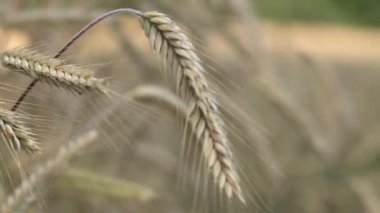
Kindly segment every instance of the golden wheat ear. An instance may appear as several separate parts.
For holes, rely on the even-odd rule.
[[[39,144],[35,140],[32,135],[31,131],[23,125],[21,121],[17,120],[22,116],[16,114],[13,112],[0,108],[0,134],[2,139],[5,143],[9,144],[12,149],[17,152],[23,150],[29,153],[40,151]]]
[[[167,65],[175,76],[177,88],[181,96],[187,103],[187,119],[191,126],[200,144],[201,142],[203,156],[206,160],[208,167],[219,187],[229,198],[236,197],[244,202],[243,195],[240,184],[232,153],[221,116],[217,106],[219,106],[204,75],[206,71],[196,53],[193,45],[179,26],[166,15],[158,12],[145,12],[141,14],[141,24],[149,41],[151,48],[162,58],[165,65]]]
[[[82,94],[86,92],[94,92],[103,94],[107,94],[108,90],[106,89],[104,79],[99,79],[94,77],[94,73],[92,71],[84,70],[74,65],[66,64],[64,60],[54,58],[50,56],[39,53],[34,50],[18,47],[5,52],[1,56],[1,60],[3,65],[11,70],[25,74],[33,78],[47,83],[71,92]]]

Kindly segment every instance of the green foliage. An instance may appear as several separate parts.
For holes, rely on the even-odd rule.
[[[359,24],[367,24],[380,26],[380,1],[376,0],[364,0],[366,1],[358,0],[331,0],[336,6],[341,8],[345,10],[350,16],[349,15],[350,20],[349,21]]]
[[[270,18],[283,21],[313,21],[343,23],[348,23],[364,25],[380,26],[380,1],[376,0],[317,0],[289,0],[285,1],[269,0],[254,0],[259,15]]]

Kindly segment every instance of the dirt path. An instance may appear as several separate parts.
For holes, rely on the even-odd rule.
[[[296,52],[304,52],[319,56],[321,56],[341,60],[352,60],[366,62],[380,62],[380,29],[358,28],[344,26],[303,25],[299,24],[285,25],[280,25],[266,22],[262,24],[262,30],[264,37],[266,47],[274,51],[282,51],[291,49]]]

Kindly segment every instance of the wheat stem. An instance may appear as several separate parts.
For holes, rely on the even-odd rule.
[[[11,111],[16,111],[17,109],[29,93],[38,81],[37,79],[34,79],[28,86],[18,99],[14,104],[11,109]]]

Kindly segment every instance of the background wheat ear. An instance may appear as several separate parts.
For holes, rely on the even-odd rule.
[[[94,92],[102,94],[106,94],[109,92],[104,83],[104,79],[99,79],[95,77],[93,72],[79,68],[78,66],[68,64],[63,60],[39,53],[34,50],[26,48],[18,47],[2,53],[1,60],[3,65],[11,70],[25,74],[33,78],[47,83],[71,92],[79,94],[82,94],[86,92]]]
[[[14,151],[18,152],[23,150],[29,153],[33,153],[41,150],[39,145],[33,137],[32,132],[28,128],[24,126],[20,119],[22,116],[10,111],[0,108],[0,133],[2,140],[10,146]]]
[[[2,202],[0,206],[1,212],[13,212],[19,203],[28,195],[35,185],[54,170],[69,159],[76,153],[83,148],[94,142],[98,135],[98,132],[95,130],[91,130],[83,134],[68,143],[61,146],[56,155],[42,164],[37,168],[36,168],[35,172],[30,174],[13,192],[13,193],[6,197],[6,199]]]
[[[168,111],[174,115],[179,115],[182,119],[186,118],[187,114],[186,109],[186,105],[176,95],[165,89],[158,86],[148,85],[143,85],[135,88],[128,94],[133,101],[146,105],[152,105],[158,108]]]
[[[243,195],[240,184],[232,153],[221,116],[219,111],[217,102],[204,75],[206,71],[196,53],[193,45],[177,24],[166,15],[158,12],[153,11],[141,13],[141,24],[149,41],[150,45],[154,52],[160,56],[164,63],[170,69],[173,79],[177,79],[175,84],[180,95],[187,103],[187,119],[197,137],[197,141],[201,143],[203,156],[206,160],[208,167],[219,187],[229,198],[236,197],[244,202]]]

